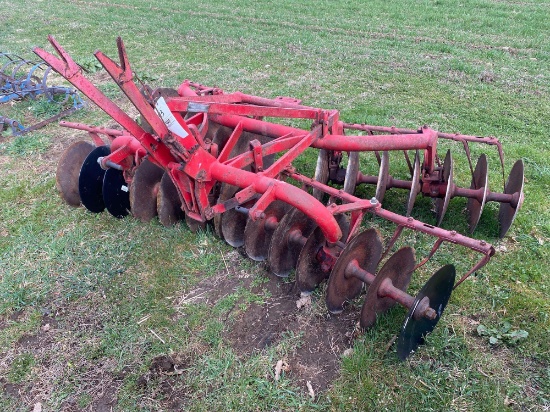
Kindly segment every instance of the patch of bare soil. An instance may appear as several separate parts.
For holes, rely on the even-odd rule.
[[[315,392],[322,391],[328,388],[333,380],[339,376],[341,357],[344,351],[351,346],[351,341],[358,317],[358,312],[346,309],[341,315],[328,315],[324,309],[324,302],[317,302],[298,308],[297,301],[300,296],[293,284],[283,283],[276,276],[270,275],[268,283],[261,285],[269,290],[271,296],[262,304],[251,304],[228,329],[227,336],[236,352],[244,356],[277,344],[283,339],[284,335],[299,336],[300,345],[287,360],[289,373],[302,387],[306,388],[306,382],[310,381]]]
[[[160,407],[164,410],[182,410],[186,403],[189,396],[188,390],[182,382],[180,375],[184,375],[192,360],[179,354],[174,354],[170,356],[161,355],[152,360],[148,372],[137,379],[137,387],[143,390],[150,386],[153,390],[149,393],[149,397],[156,400],[159,399]]]

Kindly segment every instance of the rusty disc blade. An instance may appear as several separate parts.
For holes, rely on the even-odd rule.
[[[384,198],[387,187],[389,176],[389,152],[385,151],[382,154],[379,172],[376,190],[375,196],[378,201],[382,204]]]
[[[360,295],[363,285],[362,280],[350,274],[347,268],[351,262],[356,261],[360,268],[374,275],[374,273],[382,255],[383,247],[381,236],[379,232],[375,229],[369,229],[355,236],[346,246],[337,260],[331,272],[328,283],[326,297],[326,302],[328,310],[332,313],[338,313],[342,311],[346,302],[355,298]]]
[[[288,211],[290,207],[287,203],[277,200],[267,206],[264,212],[266,218],[253,221],[250,217],[247,221],[244,233],[245,250],[249,258],[256,261],[262,261],[267,258],[269,246],[274,232],[278,223]]]
[[[331,272],[332,266],[323,255],[320,251],[326,244],[326,239],[321,229],[318,226],[309,237],[301,251],[297,262],[296,271],[296,282],[299,289],[303,294],[309,294],[324,280],[328,278]],[[335,216],[342,232],[342,239],[346,239],[349,233],[349,221],[345,215],[341,214]],[[333,256],[339,254],[342,248],[338,246],[333,246],[330,251]]]
[[[172,226],[182,219],[183,219],[185,215],[181,207],[181,201],[177,190],[168,173],[164,173],[159,184],[157,196],[157,211],[159,220],[162,225],[166,227]]]
[[[328,182],[329,176],[329,151],[324,149],[320,149],[317,160],[314,178],[315,181],[325,184]],[[317,200],[321,200],[325,194],[321,190],[314,188],[313,191],[313,195]]]
[[[346,169],[344,184],[344,191],[351,194],[354,194],[357,182],[357,179],[360,165],[359,156],[359,152],[350,152],[349,154],[348,163]]]
[[[223,203],[233,197],[239,189],[238,187],[229,185],[230,184],[223,183],[221,186],[219,195],[217,201],[218,205],[219,204]],[[222,229],[222,218],[223,214],[216,214],[213,219],[214,229],[216,235],[223,240],[224,239]]]
[[[412,174],[411,188],[407,205],[407,209],[406,216],[410,216],[415,203],[416,198],[418,194],[421,190],[420,171],[420,157],[419,152],[420,151],[416,150],[414,162],[413,175]]]
[[[185,215],[185,221],[188,227],[192,233],[196,233],[199,231],[205,231],[206,229],[207,223],[205,222],[199,221],[192,218],[187,215]]]
[[[361,313],[360,325],[364,329],[370,328],[376,321],[377,315],[386,311],[398,303],[390,297],[382,296],[380,289],[382,282],[386,279],[390,279],[394,287],[403,291],[407,290],[415,265],[415,253],[413,248],[409,247],[403,247],[391,256],[386,262],[376,276],[374,282],[369,287]]]
[[[228,210],[222,214],[221,221],[221,231],[223,235],[223,239],[230,245],[234,247],[240,247],[244,245],[245,241],[245,229],[247,224],[249,208],[253,206],[255,200],[248,202],[241,207],[239,206],[235,208]]]
[[[443,219],[447,210],[452,195],[453,177],[453,161],[450,150],[448,150],[445,158],[442,173],[440,180],[441,183],[446,183],[446,193],[443,199],[439,198],[435,200],[436,212],[437,226],[440,226]]]
[[[157,214],[157,197],[161,180],[165,171],[146,159],[136,169],[130,187],[130,199],[131,211],[134,217],[135,217],[143,222],[147,222],[154,218]]]
[[[315,222],[298,209],[292,209],[283,217],[273,235],[268,254],[268,263],[271,271],[276,275],[282,277],[287,277],[295,266],[303,245],[308,236],[312,233],[316,226]]]
[[[110,154],[110,148],[107,146],[99,146],[90,152],[83,163],[80,170],[78,186],[82,204],[90,211],[94,213],[101,213],[105,208],[102,190],[105,170],[101,168],[97,161],[99,157],[104,157]]]
[[[468,198],[467,206],[468,216],[468,221],[470,233],[473,233],[480,219],[489,189],[488,184],[488,164],[486,155],[482,154],[479,158],[472,178],[470,189],[483,189],[483,193],[481,201],[474,198]]]
[[[402,326],[400,334],[398,338],[397,353],[400,360],[404,360],[424,342],[425,336],[433,330],[437,324],[447,304],[452,292],[456,273],[454,265],[446,265],[440,269],[430,278],[417,295]],[[426,296],[429,300],[429,306],[436,311],[437,315],[435,319],[430,319],[419,316],[415,320],[415,311],[419,304]]]
[[[504,193],[512,195],[517,194],[516,204],[514,205],[510,203],[501,203],[499,210],[499,216],[500,230],[499,237],[503,238],[511,226],[518,212],[522,205],[524,197],[523,191],[524,181],[524,165],[522,160],[520,158],[513,166],[506,184]]]
[[[126,216],[130,213],[129,187],[124,178],[123,172],[114,168],[110,168],[105,172],[103,180],[102,193],[105,207],[110,214],[117,218],[122,218]]]
[[[79,175],[81,167],[89,153],[94,149],[93,145],[84,141],[77,141],[69,146],[63,153],[57,166],[56,175],[56,187],[64,201],[71,206],[77,207],[81,205],[81,200],[78,188]]]

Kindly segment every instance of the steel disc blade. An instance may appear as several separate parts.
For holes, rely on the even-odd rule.
[[[355,298],[360,294],[363,286],[363,281],[349,274],[348,265],[355,260],[360,268],[372,274],[374,274],[383,252],[383,246],[380,233],[375,229],[369,229],[355,236],[346,246],[337,260],[331,272],[328,283],[326,297],[326,302],[328,310],[333,313],[338,313],[342,311],[343,307],[346,302]]]
[[[350,152],[349,155],[346,171],[344,183],[344,191],[353,195],[355,191],[360,164],[359,157],[359,152]]]
[[[230,184],[223,183],[221,186],[219,195],[217,201],[218,205],[219,204],[223,203],[233,197],[239,189],[238,187],[229,185]],[[216,214],[213,219],[214,226],[214,230],[216,234],[219,238],[224,239],[222,229],[222,218],[223,214]]]
[[[324,149],[320,149],[317,160],[314,178],[315,181],[325,184],[328,182],[329,174],[329,151]],[[323,198],[324,192],[314,188],[313,191],[313,195],[316,199],[320,200]]]
[[[400,360],[405,360],[418,346],[424,342],[425,336],[433,330],[437,324],[447,304],[453,289],[456,273],[454,265],[446,265],[436,272],[423,287],[417,295],[413,304],[410,309],[401,329],[401,332],[398,338],[397,353]],[[437,314],[436,318],[432,320],[419,316],[415,317],[415,311],[419,304],[426,296],[429,300],[429,306],[435,310]]]
[[[315,222],[297,209],[292,209],[283,217],[273,235],[268,254],[268,263],[271,271],[276,275],[282,277],[287,277],[296,265],[303,243],[298,242],[293,238],[298,237],[306,238],[312,233],[316,226]]]
[[[371,327],[376,321],[377,315],[386,311],[398,303],[390,297],[386,297],[381,294],[380,287],[382,283],[385,279],[390,279],[394,287],[403,291],[407,290],[415,265],[415,253],[413,248],[409,247],[404,247],[400,249],[389,258],[377,274],[374,281],[369,287],[361,313],[360,325],[364,329]]]
[[[245,241],[245,232],[248,216],[248,210],[256,202],[254,201],[248,202],[242,207],[233,208],[223,213],[221,219],[221,230],[223,235],[223,239],[230,245],[234,247],[240,247],[244,245]]]
[[[168,173],[164,173],[160,182],[157,195],[157,211],[159,220],[162,225],[166,227],[172,226],[185,217],[185,215],[181,207],[182,205],[177,189]]]
[[[69,146],[62,155],[58,164],[56,172],[56,187],[64,201],[69,205],[77,207],[81,205],[81,200],[78,187],[79,175],[81,167],[89,153],[94,149],[93,145],[84,141],[77,141]]]
[[[378,179],[375,196],[378,201],[382,203],[384,198],[387,187],[389,176],[389,152],[385,151],[382,154]]]
[[[276,228],[266,227],[266,223],[269,226],[279,222],[291,207],[286,203],[278,200],[269,204],[264,213],[266,218],[253,221],[250,217],[247,221],[244,233],[245,249],[248,257],[256,261],[262,261],[267,258],[269,246],[274,232]]]
[[[450,200],[452,196],[453,176],[453,161],[450,150],[448,150],[445,158],[441,177],[440,182],[446,183],[446,193],[444,199],[436,198],[436,213],[437,225],[440,226],[443,219],[447,210]]]
[[[102,191],[103,181],[105,170],[101,168],[97,161],[99,157],[104,157],[110,154],[110,148],[107,146],[100,146],[91,151],[83,163],[79,175],[79,192],[82,203],[88,210],[94,213],[102,212],[105,208]]]
[[[130,208],[129,189],[122,171],[111,168],[105,171],[103,182],[102,193],[105,207],[109,213],[118,218],[122,218],[129,214]]]
[[[199,221],[192,218],[187,215],[185,215],[185,221],[188,226],[188,227],[192,233],[196,233],[199,231],[205,231],[206,229],[207,223],[205,222]]]
[[[483,189],[483,193],[481,201],[474,198],[468,198],[467,206],[468,216],[468,221],[470,233],[473,233],[480,219],[486,200],[487,194],[489,189],[488,184],[488,166],[486,154],[482,154],[479,158],[472,178],[470,189]]]
[[[415,154],[414,165],[412,179],[411,184],[411,188],[407,205],[407,209],[406,216],[410,216],[412,212],[416,198],[418,194],[421,190],[420,171],[420,157],[418,149]]]
[[[311,293],[321,282],[329,277],[332,267],[329,262],[324,261],[322,256],[319,255],[320,249],[326,245],[326,239],[321,229],[318,226],[309,237],[301,251],[297,262],[296,271],[296,282],[300,291],[305,294]],[[342,214],[335,216],[342,232],[342,239],[346,239],[349,233],[349,222],[346,216]],[[334,246],[330,251],[334,254],[340,253],[342,248],[338,246]]]
[[[157,214],[157,197],[161,180],[165,171],[148,160],[144,160],[135,171],[130,187],[130,202],[132,215],[142,221],[147,222],[154,218]]]
[[[499,211],[499,216],[500,230],[499,237],[503,238],[511,226],[518,212],[522,205],[524,197],[523,191],[524,181],[524,165],[522,160],[520,158],[514,165],[507,180],[504,193],[507,194],[517,194],[517,202],[515,206],[509,203],[501,203]]]

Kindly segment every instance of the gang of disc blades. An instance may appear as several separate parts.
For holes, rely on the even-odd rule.
[[[389,152],[385,151],[382,153],[380,166],[377,184],[375,195],[376,199],[382,204],[384,198],[387,187],[389,176]]]
[[[437,225],[440,226],[443,219],[447,210],[450,200],[452,196],[453,182],[453,161],[450,150],[448,150],[444,161],[440,182],[446,183],[446,191],[445,196],[442,200],[441,198],[436,199],[435,205],[436,207],[436,213]]]
[[[354,194],[357,182],[357,179],[360,165],[359,156],[359,152],[350,152],[349,154],[347,167],[346,168],[346,172],[344,182],[344,191],[350,194]]]
[[[269,247],[268,258],[268,264],[273,274],[282,277],[287,277],[296,265],[302,246],[299,242],[292,241],[290,238],[292,233],[297,233],[306,238],[312,233],[316,226],[315,222],[298,209],[293,208],[283,217],[274,233]]]
[[[275,220],[279,223],[284,215],[289,211],[290,207],[287,203],[277,200],[268,205],[264,212],[265,218],[254,221],[252,219],[248,218],[244,232],[245,250],[249,258],[256,261],[264,261],[267,257],[270,243],[275,229],[267,228],[265,224],[266,220]]]
[[[165,171],[145,158],[136,169],[130,187],[130,202],[132,215],[143,222],[147,222],[154,218],[157,214],[157,198],[160,182]]]
[[[338,258],[331,272],[328,283],[326,295],[326,302],[328,310],[332,313],[338,313],[342,311],[345,303],[359,296],[363,287],[363,281],[349,273],[348,266],[352,261],[356,260],[360,268],[372,274],[376,273],[375,272],[383,252],[383,246],[381,236],[377,230],[372,228],[362,232],[355,236],[346,246]]]
[[[380,286],[385,279],[390,279],[394,287],[405,292],[409,285],[415,265],[415,253],[413,248],[409,247],[403,247],[393,254],[386,262],[377,274],[373,283],[369,287],[361,312],[360,324],[363,329],[369,329],[376,321],[377,315],[386,312],[398,302],[389,297],[380,296],[379,290]]]
[[[504,193],[512,195],[516,193],[518,194],[518,198],[517,205],[514,206],[509,203],[502,202],[499,209],[499,216],[500,230],[499,237],[503,238],[511,226],[523,202],[524,196],[523,190],[524,182],[524,165],[522,160],[520,158],[513,166],[506,183]]]
[[[468,220],[470,233],[473,233],[479,221],[486,201],[487,194],[489,190],[488,183],[488,164],[486,154],[481,154],[476,165],[472,179],[470,189],[483,189],[483,193],[481,201],[474,198],[468,198],[467,204]]]
[[[168,227],[173,225],[184,218],[185,214],[181,208],[182,204],[176,187],[173,182],[168,173],[164,173],[162,177],[158,188],[156,209],[158,214],[159,221],[163,226]]]
[[[312,234],[308,238],[300,253],[297,263],[296,270],[296,283],[300,291],[305,294],[310,293],[324,280],[328,278],[332,268],[323,269],[322,263],[319,259],[318,253],[322,247],[326,245],[326,239],[320,227],[316,227]],[[349,232],[349,221],[344,214],[334,216],[342,232],[342,239],[347,239]],[[343,248],[333,245],[332,253],[339,253]]]
[[[419,152],[420,151],[416,150],[414,161],[413,176],[412,174],[411,189],[409,195],[407,206],[407,210],[406,217],[410,216],[415,203],[416,198],[418,194],[421,190],[420,173],[420,159]]]
[[[105,171],[97,162],[98,158],[107,156],[110,154],[110,150],[109,146],[99,146],[91,151],[86,158],[83,163],[80,170],[78,184],[79,192],[82,204],[90,211],[94,213],[101,213],[105,208],[102,191],[103,181]]]
[[[109,213],[118,218],[122,218],[128,215],[130,211],[129,189],[124,177],[123,172],[114,168],[110,168],[105,171],[102,190],[103,200],[106,208]]]
[[[430,278],[417,295],[402,326],[400,334],[398,338],[397,353],[400,360],[404,360],[424,342],[425,336],[433,330],[437,324],[447,304],[453,290],[456,273],[454,265],[446,265],[440,269]],[[415,311],[419,304],[426,296],[429,300],[429,306],[434,309],[437,315],[434,319],[430,319],[420,316],[416,316],[420,319],[415,319]]]
[[[64,201],[68,204],[75,207],[80,206],[81,202],[78,186],[80,169],[86,158],[95,146],[85,141],[77,141],[70,145],[64,152],[61,157],[57,166],[56,175],[56,187]]]

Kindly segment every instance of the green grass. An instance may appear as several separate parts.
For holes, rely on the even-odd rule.
[[[112,389],[117,396],[116,411],[176,409],[167,386],[179,396],[180,407],[195,410],[541,410],[550,408],[549,282],[550,243],[548,114],[550,110],[550,4],[545,1],[425,1],[317,2],[293,1],[248,3],[240,0],[197,2],[126,0],[111,2],[5,0],[0,22],[1,50],[32,58],[31,46],[50,48],[45,37],[52,33],[107,95],[128,109],[120,91],[99,71],[91,56],[97,48],[116,58],[115,36],[122,35],[134,70],[144,80],[156,86],[176,87],[184,79],[267,97],[282,95],[300,98],[308,105],[340,110],[344,122],[415,127],[425,124],[442,131],[498,137],[504,144],[506,173],[517,158],[525,159],[525,203],[506,239],[498,240],[497,205],[488,204],[474,237],[489,241],[498,248],[492,262],[455,290],[442,320],[421,350],[402,364],[387,345],[398,330],[406,311],[396,307],[352,343],[354,354],[342,359],[340,375],[313,400],[291,372],[275,383],[272,368],[279,359],[292,356],[303,343],[304,336],[287,334],[273,346],[248,354],[237,353],[226,337],[240,314],[271,299],[265,276],[247,279],[246,275],[264,274],[263,266],[243,259],[209,232],[193,235],[182,225],[166,230],[155,221],[144,225],[131,218],[117,220],[106,214],[95,215],[63,205],[55,190],[55,161],[74,134],[53,124],[24,137],[0,137],[0,380],[0,410],[32,410],[8,385],[19,385],[29,402],[42,402],[50,410],[97,408],[102,393]],[[36,101],[0,106],[0,114],[27,124],[56,113],[52,104]],[[452,261],[465,271],[475,255],[446,245],[436,259],[414,277],[410,290],[417,290],[437,267]],[[529,335],[514,344],[491,345],[488,337],[477,334],[479,324],[497,333],[507,321],[512,331],[525,330]],[[442,227],[467,233],[465,201],[454,199]],[[182,357],[183,374],[154,374],[150,369],[151,361],[162,354]],[[472,146],[474,160],[481,152],[488,152],[491,189],[502,191],[502,177],[495,148]],[[182,297],[199,289],[209,296],[209,287],[223,279],[231,286],[214,302],[201,299],[182,304]],[[440,157],[450,147],[453,151],[457,183],[468,185],[467,165],[459,145],[447,143],[440,146]],[[107,127],[113,122],[97,108],[89,107],[68,119]],[[384,204],[401,214],[408,195],[400,190],[388,191]],[[418,199],[413,216],[434,225],[429,199]],[[426,240],[408,232],[401,243],[415,246],[418,257],[430,250]],[[38,347],[22,347],[22,335],[52,336]],[[406,175],[402,158],[391,156],[392,176]],[[325,317],[321,291],[315,294],[313,311]],[[295,162],[302,168],[314,168],[314,152]],[[372,154],[363,156],[366,171],[377,173]],[[392,227],[379,219],[367,219],[389,235]],[[373,188],[363,188],[360,194],[370,198]],[[42,330],[45,321],[51,322],[52,332]],[[139,385],[142,376],[150,379],[145,387]]]

